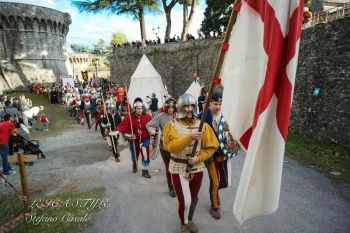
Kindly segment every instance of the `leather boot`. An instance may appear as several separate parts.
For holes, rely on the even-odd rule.
[[[194,212],[196,208],[198,200],[198,198],[192,198],[190,207],[188,216],[189,224],[188,224],[190,229],[190,233],[197,233],[198,231],[198,227],[194,224],[193,219]]]
[[[137,171],[136,161],[133,161],[133,173],[136,173]]]
[[[211,209],[210,212],[212,217],[216,219],[220,219],[221,217],[220,208],[216,208],[218,209]]]
[[[169,188],[169,195],[172,197],[176,197],[176,194],[174,189],[172,185],[170,185]]]
[[[115,155],[115,160],[116,162],[120,162],[120,158],[119,160],[120,155],[121,154],[117,153]]]
[[[191,220],[190,219],[188,224],[189,226],[190,233],[198,233],[198,228],[195,223]]]
[[[142,172],[142,176],[146,178],[151,178],[150,174],[149,174],[148,170],[144,170],[143,168]]]
[[[189,228],[189,224],[184,224],[186,225],[181,225],[181,233],[191,233]]]

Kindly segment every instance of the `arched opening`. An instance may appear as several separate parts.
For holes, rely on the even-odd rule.
[[[64,36],[65,30],[65,24],[62,24],[61,32]]]
[[[9,28],[9,24],[7,18],[3,15],[1,15],[1,22],[2,28],[5,28],[3,29]]]
[[[47,24],[45,19],[41,19],[40,27],[40,31],[45,31],[46,33],[47,29]]]
[[[61,33],[61,27],[62,25],[60,21],[57,25],[57,33]]]
[[[53,32],[53,25],[51,20],[48,20],[47,23],[47,32]]]
[[[24,21],[22,17],[18,16],[17,19],[17,23],[19,31],[20,30],[25,30],[25,28]]]
[[[53,25],[53,32],[56,33],[57,31],[57,22],[55,21]]]
[[[24,26],[25,24],[25,30],[33,30],[33,26],[31,18],[27,17],[25,17]]]
[[[9,17],[9,27],[12,29],[18,29],[17,23],[15,17],[11,15]]]
[[[40,29],[40,23],[38,18],[34,18],[33,21],[33,30],[35,31],[39,31]]]

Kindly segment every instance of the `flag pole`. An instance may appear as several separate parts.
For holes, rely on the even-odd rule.
[[[127,106],[126,105],[127,109],[127,110],[130,126],[132,136],[133,135],[134,135],[132,123],[131,114],[131,109],[129,108],[130,104],[128,96],[128,92],[126,84],[125,87],[125,94],[128,101]],[[131,139],[133,147],[134,152],[134,156],[136,167],[137,170],[138,168],[138,158],[136,153],[137,153],[136,151],[135,140]]]
[[[205,103],[205,105],[203,109],[203,112],[199,126],[198,132],[201,132],[203,128],[207,114],[208,113],[210,100],[212,96],[214,89],[216,85],[221,83],[221,80],[220,75],[227,50],[228,52],[229,43],[228,43],[230,38],[233,26],[235,24],[238,12],[239,12],[241,5],[241,0],[236,0],[233,6],[233,7],[226,30],[223,42],[221,45],[221,50],[220,50],[218,59],[216,65],[214,74],[211,81],[208,93],[207,99]],[[191,157],[194,157],[198,146],[198,141],[195,141],[191,155]],[[186,169],[187,173],[192,168],[189,165]]]

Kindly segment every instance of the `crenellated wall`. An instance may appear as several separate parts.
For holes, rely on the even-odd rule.
[[[16,3],[0,2],[0,91],[26,88],[31,83],[36,81],[49,82],[55,82],[57,77],[62,74],[68,74],[69,63],[66,48],[66,36],[69,30],[69,26],[71,22],[70,14],[43,7],[33,5]]]

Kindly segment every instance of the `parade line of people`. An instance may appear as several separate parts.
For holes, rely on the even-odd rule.
[[[178,198],[178,213],[182,233],[193,233],[198,232],[198,228],[193,219],[203,178],[203,171],[208,170],[210,184],[209,191],[211,204],[210,213],[213,218],[221,219],[220,209],[221,203],[219,195],[219,189],[230,186],[231,169],[230,158],[226,156],[220,148],[218,139],[219,123],[222,118],[221,107],[222,94],[215,91],[210,100],[210,105],[203,129],[200,133],[199,128],[201,113],[197,114],[198,100],[190,94],[183,94],[177,100],[170,96],[163,96],[162,107],[158,109],[158,99],[155,93],[145,97],[146,101],[142,100],[142,96],[136,98],[133,102],[129,103],[125,89],[112,84],[106,80],[98,80],[94,78],[90,83],[84,82],[76,82],[74,86],[68,85],[55,85],[62,90],[62,101],[68,112],[78,123],[96,131],[99,127],[102,138],[107,140],[109,146],[114,155],[116,162],[120,162],[120,155],[117,148],[123,141],[128,143],[130,153],[132,173],[136,173],[141,169],[143,178],[151,178],[150,169],[151,158],[150,153],[151,149],[158,146],[165,168],[169,196]],[[48,128],[48,120],[43,114],[41,120],[45,132]],[[7,131],[12,129],[7,122],[9,117],[7,113],[3,124]],[[198,142],[198,146],[193,157],[192,152],[196,140]],[[204,98],[206,93],[200,97],[201,104],[208,100]],[[6,165],[4,169],[11,173],[12,169]],[[0,145],[1,152],[7,149]],[[139,157],[141,161],[141,168],[138,167]]]

